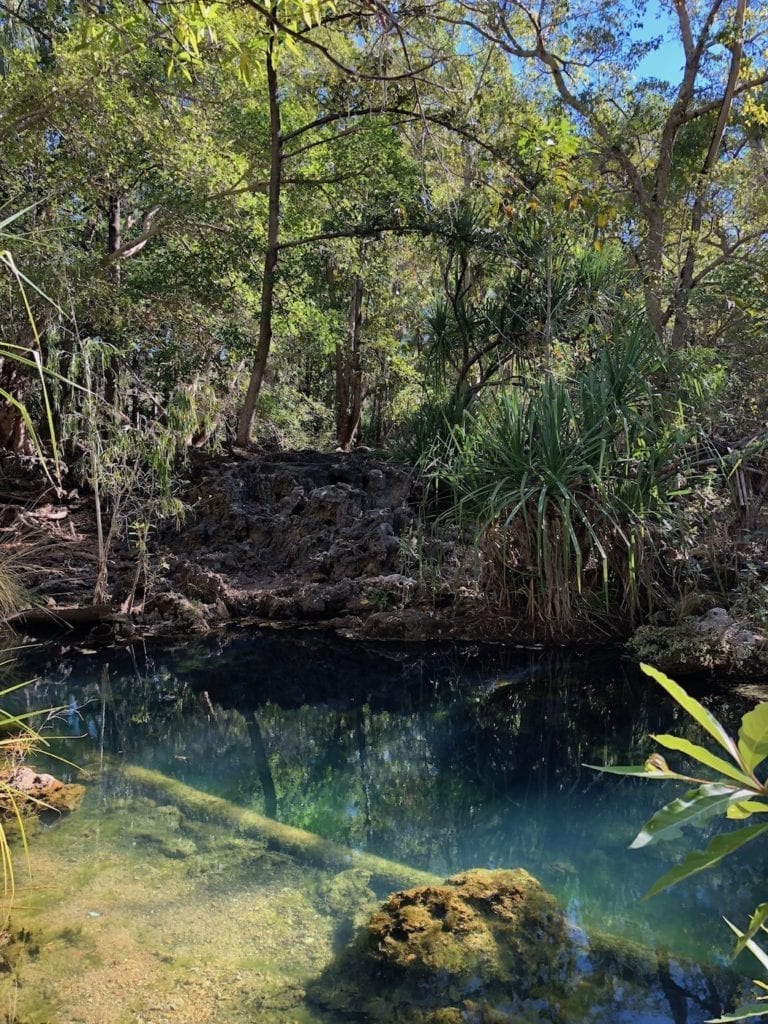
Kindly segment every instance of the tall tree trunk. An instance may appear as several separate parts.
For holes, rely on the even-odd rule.
[[[121,198],[112,194],[109,198],[107,217],[107,255],[115,254],[121,248]],[[113,349],[105,369],[104,398],[109,405],[114,404],[117,390],[117,380],[119,369],[119,360],[117,352]],[[109,267],[108,277],[115,290],[120,289],[121,279],[121,271],[120,262],[117,258]]]
[[[644,248],[644,259],[639,262],[643,276],[643,288],[646,313],[649,322],[659,341],[664,341],[665,319],[661,301],[664,240],[664,206],[659,203],[647,210],[647,236]]]
[[[691,214],[691,223],[687,249],[673,301],[672,311],[674,319],[670,345],[674,349],[679,349],[688,341],[689,331],[688,305],[694,286],[694,268],[705,211],[705,196],[708,182],[720,151],[725,130],[730,116],[743,58],[743,37],[747,0],[737,0],[733,29],[734,40],[731,46],[731,58],[728,79],[709,146],[700,171],[697,191]]]
[[[363,283],[361,278],[356,276],[352,284],[347,332],[344,344],[338,343],[336,347],[336,396],[337,444],[342,451],[350,451],[359,430],[363,396],[363,376],[361,358],[361,340]]]
[[[270,165],[268,207],[267,243],[264,259],[258,344],[245,401],[238,420],[237,444],[245,447],[249,443],[255,410],[262,383],[271,345],[274,286],[279,253],[279,232],[283,142],[281,131],[281,114],[276,71],[273,62],[274,43],[271,38],[267,50],[266,67],[270,114]]]

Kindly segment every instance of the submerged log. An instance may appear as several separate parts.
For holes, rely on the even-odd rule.
[[[435,885],[441,881],[438,876],[381,857],[342,846],[309,832],[266,817],[216,796],[203,792],[156,771],[134,765],[122,766],[125,777],[147,791],[172,803],[185,814],[197,818],[205,818],[237,829],[241,834],[252,835],[265,840],[272,847],[306,862],[326,868],[345,869],[353,867],[363,869],[377,879],[397,889],[420,885]]]

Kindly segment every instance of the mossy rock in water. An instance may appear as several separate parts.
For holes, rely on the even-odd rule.
[[[565,966],[562,959],[567,947],[567,932],[563,915],[555,900],[525,870],[493,871],[479,869],[454,876],[441,886],[416,888],[393,894],[367,926],[367,941],[370,949],[385,962],[411,972],[450,978],[461,990],[501,979],[526,990],[539,983],[554,983]]]
[[[19,812],[26,814],[53,811],[59,814],[68,813],[78,808],[85,793],[85,786],[74,783],[64,783],[47,773],[41,773],[26,765],[18,765],[0,774],[3,792],[3,798],[0,804],[4,816],[15,818]]]
[[[510,991],[518,1002],[542,998],[545,993],[559,992],[571,972],[571,950],[564,916],[556,901],[532,876],[522,869],[494,871],[478,869],[450,877],[443,885],[418,887],[393,894],[309,994],[311,999],[324,1007],[356,1015],[363,1020],[407,1021],[416,1024],[462,1024],[478,1017],[471,1006],[480,996],[490,1012],[489,994],[496,1002],[508,1004]],[[514,1015],[496,1019],[515,1021]]]
[[[702,672],[717,672],[721,674],[763,678],[768,667],[768,650],[762,633],[756,632],[749,623],[732,619],[723,609],[712,609],[702,619],[690,618],[671,626],[649,625],[639,627],[627,643],[629,650],[640,660],[646,662],[675,677],[681,677]]]
[[[743,981],[730,972],[672,958],[644,947],[603,935],[591,937],[567,921],[555,898],[523,869],[495,871],[473,870],[451,877],[442,885],[418,887],[393,894],[331,966],[306,991],[311,1002],[351,1020],[403,1024],[587,1024],[620,1021],[624,1024],[697,1024],[721,1014],[738,996]]]

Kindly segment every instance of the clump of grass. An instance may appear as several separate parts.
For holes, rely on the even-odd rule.
[[[30,597],[28,592],[21,582],[16,561],[14,556],[0,551],[0,623],[4,623],[15,613],[30,605]]]
[[[47,742],[32,722],[40,716],[41,712],[30,712],[15,714],[3,709],[11,694],[27,685],[27,681],[4,688],[0,693],[0,870],[2,874],[2,893],[5,899],[4,909],[5,926],[14,901],[16,882],[14,854],[3,819],[15,821],[23,852],[29,871],[29,853],[24,818],[24,811],[30,801],[44,807],[42,802],[16,790],[7,780],[18,765],[47,746]],[[6,661],[1,667],[9,665]]]
[[[394,459],[410,463],[423,475],[428,476],[435,463],[445,462],[447,451],[454,444],[454,432],[463,425],[468,407],[468,398],[466,392],[460,391],[443,398],[434,398],[424,403],[415,414],[402,425],[391,446],[391,454]]]

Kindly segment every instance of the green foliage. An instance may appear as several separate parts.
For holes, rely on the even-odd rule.
[[[403,9],[395,23],[354,2],[336,8],[323,0],[277,0],[266,7],[120,0],[103,8],[21,2],[0,18],[0,205],[15,214],[13,243],[0,253],[5,302],[0,303],[0,388],[39,454],[63,435],[69,466],[99,486],[109,515],[115,496],[124,529],[129,525],[127,489],[136,488],[136,524],[148,493],[151,519],[177,511],[175,481],[185,446],[227,442],[261,332],[263,264],[272,160],[266,67],[277,71],[282,144],[279,237],[271,343],[255,435],[263,443],[328,446],[334,417],[336,356],[346,337],[351,280],[362,280],[364,293],[359,367],[364,442],[379,447],[391,442],[458,505],[449,516],[474,532],[502,602],[526,608],[537,628],[555,635],[617,607],[626,623],[658,607],[660,594],[728,588],[740,571],[740,599],[768,608],[758,576],[745,570],[764,563],[764,537],[746,551],[738,518],[755,451],[727,452],[731,439],[764,435],[765,397],[761,385],[768,317],[764,197],[754,184],[764,172],[755,89],[736,102],[722,158],[699,180],[716,109],[685,118],[673,140],[666,195],[659,197],[658,267],[648,253],[655,200],[648,188],[671,95],[662,83],[626,77],[650,43],[627,37],[627,4],[602,4],[585,15],[591,29],[556,4],[544,39],[535,40],[536,17],[516,25],[532,46],[512,61],[505,41],[457,34],[445,7]],[[518,75],[519,65],[551,43],[591,67],[598,39],[602,79],[579,84],[581,110]],[[681,320],[685,343],[662,369],[648,332],[627,313],[647,304],[652,291],[668,324]],[[86,422],[84,346],[110,356],[96,375],[92,430]],[[688,240],[697,241],[691,292],[679,293]],[[692,451],[694,427],[724,435],[707,453]],[[701,231],[690,228],[691,202],[701,187],[706,209]],[[715,95],[723,66],[700,69]],[[763,67],[755,36],[748,59]],[[717,16],[711,38],[727,28]]]
[[[393,439],[392,453],[395,458],[412,464],[427,477],[436,467],[450,461],[456,437],[460,436],[467,414],[467,395],[458,391],[441,400],[433,399],[423,402],[418,410],[401,425]]]
[[[0,547],[0,623],[4,622],[10,616],[28,606],[30,602],[30,597],[21,581],[20,567],[13,556],[4,553]]]
[[[263,391],[259,398],[258,411],[259,415],[255,431],[256,440],[261,445],[282,450],[310,449],[332,450],[334,444],[332,415],[326,404],[303,395],[294,385],[287,382],[278,382]]]
[[[525,600],[530,617],[555,634],[570,631],[584,610],[584,596],[601,593],[606,604],[619,595],[626,613],[632,616],[651,595],[644,566],[654,547],[654,521],[667,507],[664,470],[674,439],[653,417],[654,397],[650,382],[660,359],[641,322],[616,324],[616,333],[572,379],[546,374],[536,390],[506,389],[451,431],[450,442],[434,452],[432,476],[435,483],[452,490],[455,505],[444,515],[470,529],[490,564],[499,592],[508,605]]]
[[[643,766],[588,766],[604,772],[658,779],[673,779],[695,784],[696,788],[665,805],[643,827],[629,848],[635,849],[679,836],[683,826],[701,826],[720,816],[739,821],[768,812],[768,785],[755,772],[768,756],[768,703],[761,703],[743,716],[737,740],[733,739],[717,718],[678,684],[654,668],[642,664],[642,670],[659,684],[702,729],[729,755],[729,762],[705,748],[680,737],[660,735],[652,737],[665,748],[678,751],[716,774],[714,778],[698,777],[671,771],[660,754],[652,754]],[[768,824],[754,824],[715,834],[704,850],[689,852],[681,863],[668,871],[652,885],[645,897],[650,897],[700,872],[717,866],[725,858],[768,832]],[[768,904],[762,903],[755,910],[744,933],[727,921],[738,938],[735,954],[748,948],[768,971],[768,957],[754,941],[755,936],[768,930]],[[768,1009],[759,1002],[717,1019],[722,1022],[740,1020],[768,1013]],[[756,982],[761,988],[768,989],[762,982]]]

